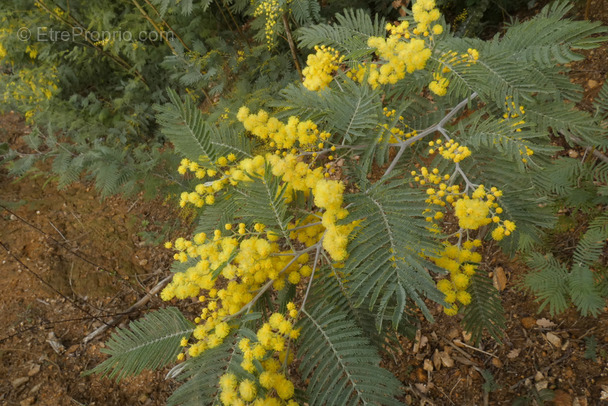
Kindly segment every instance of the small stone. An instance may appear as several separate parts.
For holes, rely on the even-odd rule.
[[[20,406],[30,406],[34,404],[35,400],[35,398],[33,397],[29,397],[19,402]]]
[[[35,375],[40,372],[41,366],[38,364],[34,364],[30,369],[27,374],[30,378],[31,377]]]
[[[11,381],[12,386],[16,389],[18,388],[29,381],[29,377],[19,377],[21,378],[17,378]]]
[[[74,344],[67,349],[66,354],[67,355],[73,354],[75,352],[80,348],[79,344]]]
[[[561,338],[558,336],[550,332],[546,334],[547,341],[548,340],[554,347],[559,348],[561,348],[562,342]]]
[[[42,385],[42,383],[40,383],[34,386],[30,389],[29,394],[35,395],[39,390]]]
[[[502,361],[498,358],[492,358],[492,364],[497,368],[501,368],[503,365]]]
[[[428,372],[432,372],[434,369],[432,361],[430,359],[426,359],[424,360],[423,369]]]
[[[525,317],[521,319],[521,322],[522,326],[526,329],[530,329],[536,325],[536,321],[534,318],[530,317]]]
[[[588,402],[586,397],[584,396],[580,396],[575,398],[572,404],[572,406],[588,406]]]
[[[596,80],[590,79],[587,84],[590,89],[592,89],[598,86],[599,83]]]
[[[521,349],[517,348],[518,349],[513,349],[507,354],[507,358],[512,359],[514,359],[518,357],[521,351]]]
[[[537,371],[534,377],[535,382],[538,382],[543,380],[544,378],[543,372]]]
[[[536,390],[538,391],[542,391],[543,389],[547,389],[548,385],[548,381],[546,380],[542,380],[544,381],[537,382],[535,385]]]
[[[578,158],[579,154],[576,150],[570,149],[568,152],[569,157],[572,158]]]

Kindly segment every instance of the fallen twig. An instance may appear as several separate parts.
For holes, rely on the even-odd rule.
[[[102,325],[83,339],[83,343],[86,344],[109,328],[119,323],[125,315],[130,313],[146,304],[153,296],[157,293],[172,279],[173,275],[169,275],[161,281],[155,286],[143,297],[133,305],[123,312],[123,314],[117,317],[106,324]]]

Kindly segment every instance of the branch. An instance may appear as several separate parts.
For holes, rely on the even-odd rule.
[[[128,314],[144,305],[173,278],[173,275],[169,275],[161,281],[155,286],[142,298],[130,307],[123,312],[120,316],[105,324],[101,326],[97,329],[88,335],[83,339],[83,344],[86,344],[94,338],[112,326],[116,325],[124,316],[124,315]]]
[[[390,146],[399,146],[400,149],[383,176],[385,179],[393,171],[404,152],[407,147],[417,141],[434,132],[443,130],[444,125],[449,121],[472,100],[476,97],[478,93],[474,92],[467,98],[462,101],[457,105],[443,118],[436,124],[427,128],[414,137],[408,139],[397,143],[387,144]]]

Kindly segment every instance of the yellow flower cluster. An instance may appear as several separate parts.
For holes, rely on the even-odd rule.
[[[459,227],[464,230],[475,230],[482,226],[492,223],[497,224],[492,233],[492,237],[496,240],[500,240],[505,236],[509,236],[516,228],[514,223],[508,220],[502,221],[499,215],[503,213],[503,209],[499,205],[496,199],[502,196],[502,192],[493,186],[488,192],[483,185],[478,185],[471,195],[463,195],[459,185],[449,185],[444,182],[450,179],[450,175],[441,175],[437,167],[431,170],[423,166],[419,173],[413,170],[411,174],[419,185],[427,187],[426,192],[428,196],[426,201],[429,205],[440,206],[435,210],[428,208],[422,213],[427,215],[426,221],[433,222],[444,218],[444,211],[448,202],[454,209],[454,213],[458,220]]]
[[[437,266],[446,270],[449,272],[449,279],[443,279],[437,282],[437,287],[445,296],[444,301],[452,306],[444,308],[444,312],[448,315],[455,315],[458,311],[457,301],[463,305],[468,305],[471,301],[471,296],[467,289],[470,283],[470,278],[475,274],[478,264],[482,259],[480,254],[472,251],[475,247],[481,247],[481,240],[476,239],[472,241],[468,240],[463,243],[463,248],[446,242],[445,247],[436,257],[431,257]]]
[[[479,56],[479,52],[475,49],[469,48],[466,53],[459,54],[458,52],[454,51],[447,52],[441,55],[439,59],[441,65],[443,65],[442,73],[447,73],[453,70],[449,67],[453,67],[464,63],[467,67],[478,62]]]
[[[332,74],[339,68],[339,64],[343,61],[344,57],[340,57],[338,51],[330,47],[322,46],[315,46],[316,54],[310,54],[307,59],[307,65],[302,72],[304,76],[303,86],[312,91],[317,91],[323,89],[329,85],[333,78]]]
[[[192,242],[179,237],[174,244],[168,243],[164,246],[169,248],[173,246],[177,250],[176,257],[179,261],[185,261],[189,258],[198,260],[196,264],[185,271],[176,273],[172,281],[161,293],[162,300],[181,299],[200,296],[199,300],[204,306],[199,317],[194,321],[198,324],[193,335],[198,341],[190,346],[189,351],[190,356],[196,356],[207,349],[218,346],[229,333],[228,325],[222,320],[238,312],[254,298],[254,294],[268,281],[272,281],[274,289],[281,290],[287,281],[293,284],[299,283],[302,277],[310,277],[312,269],[307,264],[309,257],[306,252],[281,251],[278,244],[271,241],[276,239],[272,232],[264,232],[264,225],[256,224],[253,230],[247,232],[245,224],[239,225],[238,230],[233,230],[233,226],[229,224],[224,227],[234,235],[222,236],[221,230],[215,230],[213,238],[209,239],[204,233],[196,234]]]
[[[296,223],[292,223],[287,227],[290,231],[290,238],[298,241],[308,247],[309,247],[317,243],[322,236],[325,229],[319,221],[319,218],[313,215],[310,215]]]
[[[457,217],[460,228],[465,229],[475,230],[482,226],[486,225],[492,222],[492,219],[488,217],[489,212],[489,208],[483,200],[477,198],[471,199],[466,196],[464,198],[457,200],[454,204],[455,214]]]
[[[330,134],[326,132],[321,132],[315,123],[310,120],[301,121],[295,116],[289,117],[287,124],[283,123],[274,117],[270,117],[266,111],[261,110],[257,113],[250,113],[249,108],[242,106],[237,113],[237,119],[242,122],[245,129],[257,137],[269,143],[270,147],[275,147],[281,149],[288,149],[294,147],[298,143],[300,147],[305,147],[313,145],[319,141],[329,138]]]
[[[483,185],[479,185],[470,197],[466,195],[452,204],[455,210],[455,214],[459,221],[460,228],[465,229],[476,229],[494,222],[497,226],[492,233],[492,237],[496,240],[501,240],[504,236],[508,236],[517,228],[513,222],[508,220],[502,221],[499,215],[503,213],[503,209],[499,205],[496,200],[498,197],[502,196],[502,192],[493,186],[488,192]]]
[[[288,353],[288,341],[297,339],[301,329],[293,329],[293,322],[298,313],[294,303],[287,303],[288,317],[280,313],[273,313],[256,333],[257,342],[253,342],[248,338],[244,338],[239,341],[239,348],[243,355],[241,366],[245,371],[253,375],[254,379],[245,379],[239,382],[235,375],[230,373],[223,375],[220,379],[220,399],[225,406],[237,406],[249,404],[254,406],[275,405],[297,406],[297,402],[292,399],[294,392],[294,385],[280,372],[282,363],[287,366],[293,359],[292,353]],[[262,367],[261,371],[257,368],[256,364]],[[284,363],[286,356],[288,362]],[[262,398],[262,393],[266,394]]]
[[[235,181],[227,176],[216,178],[217,174],[223,174],[215,168],[225,168],[237,159],[235,155],[231,153],[226,157],[219,157],[213,168],[206,169],[197,163],[184,158],[182,159],[178,168],[178,173],[184,175],[189,171],[193,173],[197,179],[203,179],[207,177],[215,178],[207,182],[196,185],[195,190],[190,192],[182,192],[180,196],[180,207],[184,207],[189,203],[199,208],[205,205],[213,205],[215,202],[215,194],[224,188],[230,183],[234,184]]]
[[[412,6],[412,12],[414,20],[417,22],[417,26],[414,31],[415,35],[420,33],[428,35],[428,30],[433,22],[438,20],[441,16],[440,12],[436,7],[435,0],[417,0]]]
[[[437,139],[439,140],[429,142],[430,147],[429,152],[431,154],[438,152],[444,159],[453,161],[454,163],[458,163],[466,158],[472,154],[469,148],[465,146],[462,146],[457,142],[451,139],[442,144],[442,139]]]
[[[414,71],[423,69],[431,55],[431,50],[427,48],[424,40],[417,38],[410,38],[407,42],[401,39],[400,35],[391,34],[387,39],[379,37],[370,37],[368,41],[368,46],[376,49],[376,53],[383,63],[370,65],[369,73],[366,72],[366,67],[362,65],[358,69],[354,69],[350,76],[360,81],[364,80],[366,73],[368,82],[374,88],[379,85],[388,84],[394,84],[405,77],[406,73],[413,73]],[[408,22],[403,22],[399,25],[404,25]]]
[[[431,91],[439,96],[444,96],[447,92],[447,88],[449,84],[449,80],[439,74],[436,73],[433,75],[434,79],[429,85],[429,90],[432,90]]]
[[[410,128],[404,121],[404,116],[399,116],[395,127],[391,127],[386,123],[380,125],[384,129],[384,133],[390,134],[389,143],[396,143],[412,137],[417,135],[417,131],[413,130],[408,132],[405,131]],[[396,110],[393,109],[389,110],[386,106],[383,110],[383,114],[388,118],[392,117],[396,114]],[[383,137],[382,135],[378,141],[382,141]]]
[[[268,49],[270,49],[274,46],[275,36],[275,27],[277,23],[278,19],[283,13],[283,9],[279,6],[279,2],[276,0],[263,0],[257,7],[254,12],[254,17],[258,17],[264,15],[266,20],[265,25],[265,33]]]
[[[424,38],[429,36],[429,28],[432,23],[440,18],[440,12],[435,6],[435,0],[418,0],[412,7],[413,18],[417,25],[414,29],[410,29],[409,21],[402,21],[397,25],[391,23],[387,24],[388,38],[372,37],[368,38],[368,46],[376,49],[376,54],[380,59],[379,63],[362,64],[350,70],[347,75],[354,80],[361,82],[367,78],[368,83],[374,88],[380,85],[389,84],[394,84],[405,77],[406,73],[412,73],[417,70],[424,69],[431,55],[431,50],[427,46]],[[443,33],[443,27],[437,24],[432,27],[432,32],[437,35]]]
[[[522,131],[520,127],[525,123],[524,114],[525,116],[525,108],[521,104],[518,108],[512,99],[511,95],[506,97],[505,106],[507,110],[503,115],[501,122],[503,122],[508,120],[512,121],[511,126],[516,127],[515,131],[520,132]],[[522,163],[528,163],[528,157],[533,155],[534,151],[524,144],[523,148],[520,148],[519,152],[522,157]],[[502,141],[499,137],[498,141]],[[521,141],[521,138],[518,139]]]
[[[0,100],[6,103],[11,103],[11,100],[27,104],[25,115],[26,121],[31,121],[34,114],[42,109],[42,103],[52,98],[53,94],[58,91],[57,69],[53,67],[52,69],[44,69],[43,73],[40,70],[23,68],[19,70],[18,78],[9,82],[4,91]]]

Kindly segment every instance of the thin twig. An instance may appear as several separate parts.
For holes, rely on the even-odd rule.
[[[604,162],[608,162],[608,156],[607,156],[603,153],[590,146],[586,146],[582,145],[583,141],[578,137],[572,134],[566,134],[565,131],[561,130],[560,129],[559,134],[567,138],[569,138],[576,142],[579,146],[583,146],[585,149],[586,153],[590,151],[591,151],[593,155]]]
[[[480,349],[473,346],[469,345],[465,343],[460,340],[455,340],[455,344],[463,345],[464,346],[475,351],[491,356],[498,359],[499,357],[493,354]]]
[[[540,369],[539,372],[543,373],[547,372],[550,368],[560,363],[566,359],[570,356],[572,352],[572,348],[569,348],[565,354],[547,366]],[[510,387],[509,386],[509,390],[514,390],[528,379],[532,379],[536,376],[536,371],[534,375],[530,375],[521,379]]]
[[[287,39],[292,55],[295,64],[296,70],[297,70],[301,80],[303,80],[303,76],[301,68],[299,63],[295,44],[289,27],[289,23],[287,19],[285,12],[282,16],[283,24],[287,35]]]
[[[101,326],[97,329],[88,335],[83,339],[83,344],[87,344],[89,342],[94,338],[112,326],[116,325],[125,315],[130,313],[144,305],[173,278],[173,275],[169,275],[161,281],[155,286],[143,297],[133,305],[124,311],[122,315]]]
[[[66,238],[53,223],[49,220],[48,221],[49,223],[57,232],[64,240],[65,242],[69,242],[68,241]]]
[[[472,100],[477,97],[477,93],[475,92],[455,106],[449,113],[436,124],[429,127],[417,135],[401,142],[388,144],[390,146],[399,146],[400,148],[397,154],[385,172],[382,178],[387,178],[395,167],[408,146],[430,134],[443,129],[443,126],[449,121],[463,108]]]

